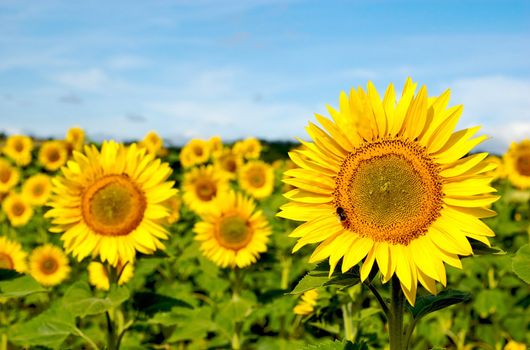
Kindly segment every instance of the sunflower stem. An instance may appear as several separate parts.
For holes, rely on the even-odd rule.
[[[392,289],[392,293],[390,307],[390,312],[388,320],[389,324],[390,350],[406,350],[407,346],[404,342],[404,333],[403,324],[405,301],[404,295],[401,289],[399,279],[395,276],[393,276],[391,285]]]
[[[115,310],[113,307],[110,311],[114,315],[111,315],[108,310],[106,313],[107,329],[107,350],[119,350],[118,335]],[[112,266],[109,264],[107,269],[108,273],[109,285],[109,294],[113,287],[118,285],[118,273],[117,268]]]
[[[352,303],[350,302],[342,305],[341,308],[343,316],[344,329],[345,335],[345,340],[353,342],[354,340],[353,324],[352,315]]]
[[[242,285],[242,276],[241,271],[238,267],[234,267],[234,280],[232,288],[232,301],[238,301],[240,297]],[[234,330],[231,341],[231,345],[233,350],[237,350],[241,349],[241,333],[243,325],[243,322],[237,320],[234,324]]]

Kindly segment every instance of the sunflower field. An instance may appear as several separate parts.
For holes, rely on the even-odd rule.
[[[434,97],[409,79],[398,94],[391,83],[382,98],[372,84],[340,95],[337,107],[328,107],[329,116],[317,115],[300,134],[299,142],[272,143],[252,138],[227,142],[218,136],[191,140],[181,148],[171,147],[153,130],[141,140],[91,142],[80,127],[69,128],[64,139],[45,140],[23,135],[3,135],[0,139],[0,349],[283,349],[287,350],[390,349],[524,350],[530,343],[530,139],[513,143],[505,154],[495,156],[479,150],[486,137],[475,127],[456,129],[463,106],[450,106],[449,91]]]

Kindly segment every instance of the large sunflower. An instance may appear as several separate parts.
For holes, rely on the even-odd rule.
[[[526,139],[519,143],[512,143],[508,151],[503,158],[505,166],[505,171],[510,181],[517,187],[524,189],[530,188],[530,139]]]
[[[274,184],[274,169],[268,164],[262,161],[251,161],[241,167],[239,171],[238,178],[239,184],[242,189],[257,199],[261,199],[269,196],[273,192]]]
[[[235,192],[231,191],[221,194],[217,201],[217,205],[202,215],[202,221],[197,223],[194,228],[197,240],[201,242],[201,250],[205,256],[221,267],[236,267],[243,268],[255,262],[261,253],[265,252],[271,231],[269,224],[262,212],[256,209],[256,205],[253,200]]]
[[[12,192],[2,201],[2,209],[6,214],[8,219],[13,227],[18,227],[26,225],[33,216],[33,210],[30,204],[24,197],[17,193]]]
[[[44,168],[50,171],[54,171],[58,169],[65,164],[68,159],[68,153],[67,144],[62,141],[45,141],[41,146],[39,150],[38,158],[40,163],[44,166]]]
[[[13,135],[7,138],[3,151],[6,155],[15,161],[18,166],[24,166],[28,165],[31,161],[32,157],[31,153],[33,149],[33,142],[31,138],[27,136],[23,135]]]
[[[173,187],[174,182],[165,182],[173,170],[167,164],[147,154],[145,149],[139,149],[136,144],[126,147],[113,141],[106,141],[99,152],[95,146],[86,146],[84,154],[74,151],[73,160],[61,169],[63,175],[54,180],[54,194],[49,205],[53,208],[46,213],[46,217],[52,218],[53,227],[51,232],[63,232],[62,239],[67,252],[73,254],[79,261],[90,255],[95,256],[99,255],[103,262],[107,261],[114,266],[120,261],[134,261],[136,251],[146,254],[151,254],[158,249],[165,248],[159,239],[167,239],[167,231],[157,222],[168,215],[167,209],[162,203],[177,192]]]
[[[26,254],[22,249],[21,245],[17,242],[11,241],[4,236],[0,236],[0,268],[14,270],[21,273],[27,271]]]
[[[352,90],[349,96],[341,93],[339,110],[328,107],[332,120],[316,114],[323,129],[312,123],[306,128],[314,142],[302,142],[304,149],[290,153],[291,158],[300,168],[287,171],[285,182],[298,188],[285,194],[291,202],[283,206],[279,216],[305,222],[291,233],[291,237],[300,237],[293,251],[311,243],[320,243],[310,258],[311,262],[329,258],[331,273],[341,258],[343,273],[362,261],[361,280],[366,280],[376,261],[385,283],[396,273],[409,303],[414,304],[418,281],[432,293],[436,293],[435,281],[447,284],[444,263],[461,268],[459,257],[473,254],[468,237],[489,244],[487,237],[494,236],[492,230],[478,219],[495,215],[494,211],[484,208],[499,198],[489,193],[496,191],[489,185],[491,178],[483,174],[496,166],[486,160],[487,153],[467,155],[476,145],[485,140],[486,136],[471,138],[480,129],[476,127],[453,132],[462,111],[462,106],[447,108],[450,93],[446,91],[438,97],[429,98],[425,86],[415,95],[416,85],[408,79],[401,98],[397,103],[392,84],[388,88],[382,101],[373,85],[369,82],[367,93],[362,89]]]
[[[36,174],[27,179],[24,183],[22,187],[22,195],[26,201],[35,206],[39,206],[43,205],[48,201],[52,191],[52,184],[51,179],[48,175],[42,174]]]
[[[54,286],[59,284],[67,278],[70,272],[70,268],[68,258],[60,248],[50,244],[45,244],[45,245],[35,248],[31,254],[29,260],[30,273],[34,279],[38,281],[41,284],[47,286]]]
[[[18,169],[13,167],[6,159],[0,158],[0,193],[6,193],[10,191],[14,187],[19,183],[20,175]]]
[[[209,165],[195,168],[185,174],[182,187],[183,189],[183,201],[190,209],[199,214],[217,205],[215,201],[219,194],[228,191],[228,180],[221,172],[217,172],[213,166]]]

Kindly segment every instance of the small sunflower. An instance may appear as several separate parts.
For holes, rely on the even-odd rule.
[[[45,204],[49,200],[52,190],[52,184],[51,179],[48,175],[42,174],[36,174],[27,179],[24,183],[22,187],[22,195],[28,203],[34,206],[40,206]]]
[[[492,155],[491,155],[486,158],[486,162],[487,161],[496,165],[495,169],[486,173],[487,176],[491,176],[494,180],[501,179],[506,177],[506,173],[504,164],[502,159],[496,156]]]
[[[527,347],[524,343],[520,343],[513,340],[511,340],[504,346],[503,350],[525,350],[529,349]]]
[[[163,139],[154,131],[149,131],[145,136],[143,140],[139,143],[139,147],[145,147],[147,150],[149,154],[158,155],[160,155],[161,152],[164,147],[163,146]]]
[[[183,201],[190,209],[199,214],[217,205],[216,204],[215,199],[222,193],[228,191],[228,181],[222,173],[215,171],[214,167],[210,165],[194,168],[186,174],[185,173],[182,188],[183,188]]]
[[[13,135],[7,138],[6,143],[3,149],[4,154],[5,154],[14,161],[19,166],[25,166],[30,163],[32,158],[33,142],[31,138],[27,136],[23,135]]]
[[[68,159],[68,151],[66,145],[63,141],[46,141],[41,145],[38,156],[39,161],[44,167],[46,169],[50,171],[54,171],[58,169],[64,165]]]
[[[244,140],[236,142],[234,146],[234,151],[242,156],[246,159],[257,159],[260,157],[262,146],[259,140],[253,137],[249,137]]]
[[[408,302],[414,305],[418,282],[434,295],[437,291],[436,280],[446,285],[445,263],[461,269],[460,256],[473,254],[468,237],[489,245],[488,237],[494,236],[493,231],[479,219],[496,214],[486,207],[498,199],[490,185],[492,178],[483,174],[494,169],[495,165],[485,160],[487,153],[467,154],[488,137],[471,138],[480,129],[476,127],[453,132],[462,111],[462,106],[448,108],[449,90],[434,98],[429,98],[425,86],[415,95],[416,84],[408,79],[401,98],[397,103],[393,85],[389,86],[382,101],[372,83],[368,83],[368,91],[351,89],[350,95],[341,94],[339,111],[328,106],[332,119],[317,115],[317,119],[324,129],[312,123],[306,129],[314,142],[301,142],[305,148],[290,153],[291,158],[300,168],[287,171],[285,182],[298,188],[284,194],[291,202],[283,206],[279,216],[305,222],[292,232],[290,236],[299,238],[293,252],[310,243],[320,243],[310,258],[311,263],[329,258],[331,274],[341,258],[344,273],[363,260],[360,272],[361,281],[366,280],[376,261],[385,283],[396,273]]]
[[[6,214],[10,222],[13,227],[18,227],[26,225],[33,215],[33,210],[30,204],[26,201],[24,197],[17,193],[11,192],[4,200],[2,204],[2,209]]]
[[[10,191],[14,187],[19,183],[20,175],[18,169],[13,167],[6,159],[0,158],[0,193],[6,193]]]
[[[33,278],[41,284],[45,286],[54,286],[59,284],[67,278],[70,272],[70,268],[68,258],[62,249],[51,244],[45,244],[45,245],[35,248],[29,258],[29,271]]]
[[[178,194],[166,200],[165,205],[169,210],[169,215],[166,219],[167,224],[172,224],[176,222],[180,219],[181,199],[179,195]]]
[[[208,141],[210,152],[213,158],[216,158],[219,154],[224,148],[222,140],[220,136],[212,136]]]
[[[26,257],[27,254],[23,251],[21,245],[17,242],[11,241],[4,236],[0,236],[0,268],[14,270],[21,273],[26,272],[27,268]]]
[[[217,156],[214,161],[214,166],[220,171],[229,179],[236,179],[238,171],[241,167],[243,163],[242,157],[231,149],[225,148],[219,151]]]
[[[299,303],[294,307],[293,312],[298,315],[305,316],[311,314],[314,310],[315,305],[316,307],[318,296],[318,292],[315,288],[311,290],[307,291],[303,294]]]
[[[255,201],[231,191],[221,194],[217,201],[217,205],[213,207],[202,215],[202,221],[197,223],[194,228],[197,240],[201,242],[200,249],[206,257],[221,267],[237,267],[242,268],[248,266],[257,261],[259,254],[265,252],[271,231],[268,221],[260,210],[256,210]]]
[[[241,167],[238,178],[241,188],[255,198],[260,199],[270,196],[273,191],[274,185],[274,169],[266,163],[262,161],[251,161]]]
[[[102,263],[93,261],[89,264],[88,269],[89,279],[89,283],[94,286],[98,289],[106,291],[109,290],[110,285],[108,273],[106,267]],[[130,262],[123,267],[123,264],[119,263],[118,262],[117,269],[121,273],[118,281],[118,285],[122,285],[128,282],[133,277],[134,271],[134,265]]]
[[[519,143],[512,143],[508,151],[503,158],[505,166],[505,170],[508,178],[512,183],[515,186],[522,189],[526,189],[530,188],[530,139],[526,139]]]
[[[195,165],[200,164],[204,164],[209,160],[210,156],[210,146],[208,142],[200,139],[191,139],[182,149],[180,155],[181,164],[185,168]]]
[[[82,151],[83,146],[85,141],[85,133],[83,129],[79,127],[72,127],[67,131],[66,138],[65,140],[67,144],[69,149],[72,151]]]
[[[158,222],[169,214],[163,202],[178,192],[172,187],[174,183],[166,181],[172,171],[168,164],[147,154],[145,149],[139,149],[136,144],[126,147],[113,141],[107,141],[102,144],[101,152],[94,146],[86,146],[84,153],[75,152],[73,156],[74,160],[61,169],[62,175],[55,179],[52,198],[49,204],[52,208],[45,216],[52,219],[52,232],[63,232],[61,239],[64,243],[65,249],[80,261],[90,255],[95,256],[99,255],[103,262],[107,261],[114,266],[120,261],[134,261],[136,251],[146,254],[151,254],[158,249],[164,249],[164,245],[159,241],[168,237],[167,232]]]

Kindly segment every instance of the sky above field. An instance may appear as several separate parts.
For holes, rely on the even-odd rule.
[[[114,138],[125,140],[141,138],[148,130],[156,130],[171,143],[180,144],[190,138],[218,135],[227,140],[250,136],[273,140],[288,140],[305,135],[304,127],[315,113],[325,113],[325,104],[336,106],[340,92],[373,81],[382,94],[390,81],[400,89],[407,76],[427,86],[430,94],[439,94],[448,87],[452,90],[452,104],[464,104],[464,113],[459,126],[483,125],[483,131],[493,137],[482,148],[502,153],[510,141],[530,136],[530,1],[313,1],[263,0],[230,1],[202,0],[166,1],[0,1],[0,130],[9,133],[27,133],[42,137],[62,137],[69,126],[80,125],[93,139]]]

